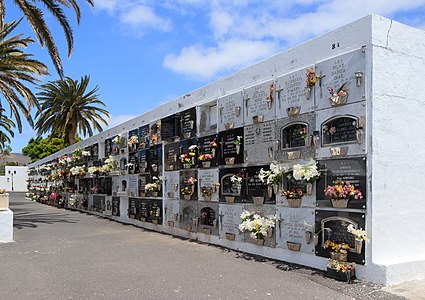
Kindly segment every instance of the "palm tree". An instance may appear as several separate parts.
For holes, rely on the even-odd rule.
[[[40,86],[41,92],[37,93],[41,106],[41,110],[37,112],[36,117],[37,118],[36,127],[39,136],[51,132],[50,136],[56,136],[64,138],[65,142],[72,144],[76,143],[77,133],[93,136],[93,129],[102,132],[103,130],[101,125],[98,121],[106,125],[107,123],[103,116],[109,117],[109,113],[105,109],[94,106],[97,105],[106,106],[99,100],[97,94],[98,88],[97,86],[86,94],[86,91],[90,78],[89,76],[83,76],[80,82],[67,77],[62,80],[52,81]]]
[[[11,143],[11,141],[10,137],[14,138],[14,133],[15,123],[4,115],[4,109],[0,109],[0,152],[4,155],[9,155],[11,151],[9,144]]]
[[[29,83],[34,84],[40,80],[34,76],[48,75],[47,68],[44,64],[32,58],[32,55],[24,53],[20,48],[25,48],[34,41],[29,38],[23,38],[19,35],[7,37],[16,27],[20,21],[5,24],[0,30],[0,93],[9,104],[11,116],[14,116],[19,132],[22,132],[22,127],[20,111],[32,127],[33,123],[30,113],[32,107],[39,108],[38,99],[25,84]],[[0,114],[4,111],[0,100]]]
[[[80,22],[81,12],[77,0],[13,0],[14,4],[17,6],[27,19],[35,34],[37,39],[42,47],[46,46],[57,71],[61,78],[63,78],[63,70],[58,50],[51,33],[45,21],[44,15],[44,11],[50,12],[59,23],[63,30],[67,41],[68,49],[68,58],[72,54],[74,43],[72,30],[67,17],[64,12],[63,8],[70,8],[72,7],[76,15],[78,25]],[[0,0],[0,26],[4,25],[4,22],[6,11],[4,0]],[[94,7],[94,0],[85,0],[93,7]],[[39,8],[43,5],[44,9]]]

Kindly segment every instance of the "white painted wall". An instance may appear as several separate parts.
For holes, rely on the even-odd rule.
[[[12,176],[13,178],[13,191],[22,192],[27,192],[28,168],[29,167],[17,166],[6,166],[5,169],[5,176],[0,176],[0,187],[1,189],[5,189],[7,191],[12,191]],[[9,170],[11,174],[9,174]],[[16,175],[15,173],[16,170]]]
[[[373,125],[370,133],[372,145],[369,170],[372,177],[372,199],[370,205],[369,225],[372,233],[372,263],[387,269],[384,281],[388,283],[399,283],[407,278],[416,279],[425,278],[425,241],[423,233],[425,222],[424,180],[425,176],[425,101],[423,89],[424,82],[423,75],[425,68],[425,32],[378,16],[374,16],[372,30],[373,55],[372,98],[371,105],[372,113],[369,119]]]

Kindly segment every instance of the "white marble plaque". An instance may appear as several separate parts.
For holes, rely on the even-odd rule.
[[[181,201],[169,200],[165,200],[164,206],[165,220],[164,224],[167,226],[176,227],[180,226],[179,225],[180,202]]]
[[[275,133],[275,121],[271,121],[255,125],[251,125],[244,127],[244,136],[245,158],[245,162],[252,163],[265,162],[269,162],[274,160],[276,155],[277,145]]]
[[[261,84],[245,89],[244,94],[243,103],[245,112],[244,117],[244,124],[248,125],[270,121],[274,119],[276,115],[276,111],[274,87],[274,81],[268,81]],[[273,88],[270,86],[273,85]]]
[[[175,171],[171,172],[165,172],[164,179],[164,196],[165,198],[174,199],[179,199],[180,195],[179,180],[179,171]]]
[[[138,195],[138,175],[129,175],[128,179],[129,195],[129,196],[133,197],[137,197]]]
[[[222,131],[243,126],[244,107],[243,106],[242,96],[243,96],[241,92],[238,92],[218,99],[217,106],[218,120],[218,130]]]
[[[339,90],[344,83],[348,93],[347,103],[352,103],[366,100],[365,87],[365,54],[364,49],[359,49],[337,57],[323,61],[317,64],[316,71],[317,75],[322,76],[321,83],[316,84],[315,94],[316,106],[318,110],[331,107],[333,106],[330,99],[331,94],[328,90],[329,88],[333,89],[335,93]]]
[[[315,107],[314,96],[314,86],[308,89],[306,81],[307,77],[307,68],[303,68],[287,75],[285,75],[276,79],[277,95],[277,117],[279,118],[288,117],[288,110],[294,107],[299,107],[298,114],[301,114],[313,111]],[[310,68],[314,70],[311,66]]]
[[[238,227],[241,222],[240,216],[243,210],[242,205],[220,204],[219,211],[219,225],[218,223],[219,229],[220,237],[226,239],[233,237],[237,241],[243,241],[243,236],[238,229]]]
[[[195,219],[199,217],[198,212],[198,202],[192,201],[180,201],[180,225],[179,223],[180,228],[190,231],[194,232],[198,231],[198,226],[199,222],[198,224]]]
[[[219,202],[219,197],[218,193],[220,188],[216,187],[215,183],[219,182],[219,173],[218,169],[199,169],[198,172],[198,182],[199,180],[198,189],[199,201],[207,201],[209,200],[205,200],[201,192],[201,188],[204,186],[208,187],[212,187],[217,190],[217,191],[212,194],[210,202],[211,201]]]
[[[302,252],[314,254],[314,245],[313,232],[315,216],[313,208],[289,208],[277,207],[277,216],[280,222],[278,222],[277,235],[276,239],[278,248],[288,249],[288,243],[300,244],[300,251]],[[310,242],[306,237],[306,231],[311,233]],[[312,226],[306,230],[304,223]]]

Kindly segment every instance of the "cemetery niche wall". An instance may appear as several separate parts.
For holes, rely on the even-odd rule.
[[[399,103],[393,105],[382,100],[386,96],[376,93],[389,83],[395,84],[400,78],[384,76],[389,70],[373,50],[388,51],[375,47],[387,38],[389,21],[375,16],[370,16],[197,90],[114,128],[108,130],[31,165],[30,185],[35,196],[42,198],[52,191],[62,192],[65,207],[96,213],[115,220],[252,253],[321,269],[333,274],[341,268],[358,277],[383,283],[393,283],[409,279],[425,277],[425,261],[421,258],[411,258],[410,252],[397,244],[411,244],[415,251],[424,255],[425,243],[405,234],[404,228],[410,215],[425,227],[423,218],[415,217],[423,205],[416,202],[403,209],[386,190],[396,191],[397,184],[390,167],[398,166],[412,155],[408,148],[418,139],[412,137],[399,143],[404,152],[383,149],[378,145],[383,144],[393,149],[383,137],[394,131],[401,134],[391,134],[391,140],[413,133],[398,123],[388,126],[400,113]],[[403,243],[389,244],[389,231],[401,233]],[[406,216],[395,216],[399,225],[389,224],[389,215],[395,214],[391,207],[400,209]],[[408,34],[411,29],[395,24],[390,30]],[[257,230],[247,224],[255,219],[262,220]],[[406,119],[415,119],[414,109],[409,109],[410,116],[403,112]],[[412,264],[423,266],[418,272],[411,271]],[[416,35],[425,42],[425,34],[414,31]],[[409,94],[411,98],[423,103],[416,94]],[[404,73],[402,80],[415,80]],[[376,29],[376,35],[371,38],[371,28]],[[420,186],[418,179],[407,177]],[[394,176],[403,182],[405,176]],[[397,61],[402,67],[407,62]]]

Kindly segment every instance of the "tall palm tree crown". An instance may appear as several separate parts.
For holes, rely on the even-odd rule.
[[[8,102],[11,115],[15,118],[19,132],[22,132],[22,126],[20,114],[21,112],[32,127],[33,123],[30,113],[32,107],[40,108],[36,97],[26,85],[27,83],[34,84],[38,82],[38,76],[44,75],[48,75],[47,68],[44,64],[32,58],[32,55],[24,53],[20,48],[25,48],[34,41],[29,38],[24,38],[20,35],[9,37],[9,34],[15,29],[19,22],[13,22],[5,24],[0,29],[0,95]],[[2,98],[0,100],[0,116],[3,112]]]
[[[86,91],[90,78],[89,76],[83,76],[80,81],[66,77],[62,80],[49,82],[40,86],[41,91],[37,94],[41,105],[41,110],[37,112],[36,116],[37,120],[35,127],[39,136],[46,133],[51,133],[50,136],[58,136],[64,138],[65,142],[72,144],[76,143],[77,132],[84,135],[93,136],[93,130],[103,131],[101,124],[108,125],[104,117],[109,117],[109,113],[105,109],[95,106],[97,105],[106,106],[103,102],[99,100],[97,94],[98,88],[97,86],[89,92]]]
[[[74,44],[73,33],[67,17],[64,12],[64,8],[72,8],[76,15],[77,23],[80,24],[81,11],[79,6],[77,0],[13,0],[14,4],[18,7],[28,21],[34,32],[38,41],[42,47],[46,46],[50,56],[60,77],[63,78],[63,70],[61,61],[57,47],[52,36],[51,32],[46,23],[44,15],[44,10],[50,12],[59,23],[63,30],[67,41],[68,49],[68,57],[72,53]],[[0,28],[4,23],[6,12],[5,0],[0,0]],[[94,0],[85,0],[88,4],[94,7]],[[39,8],[43,5],[44,9]]]

